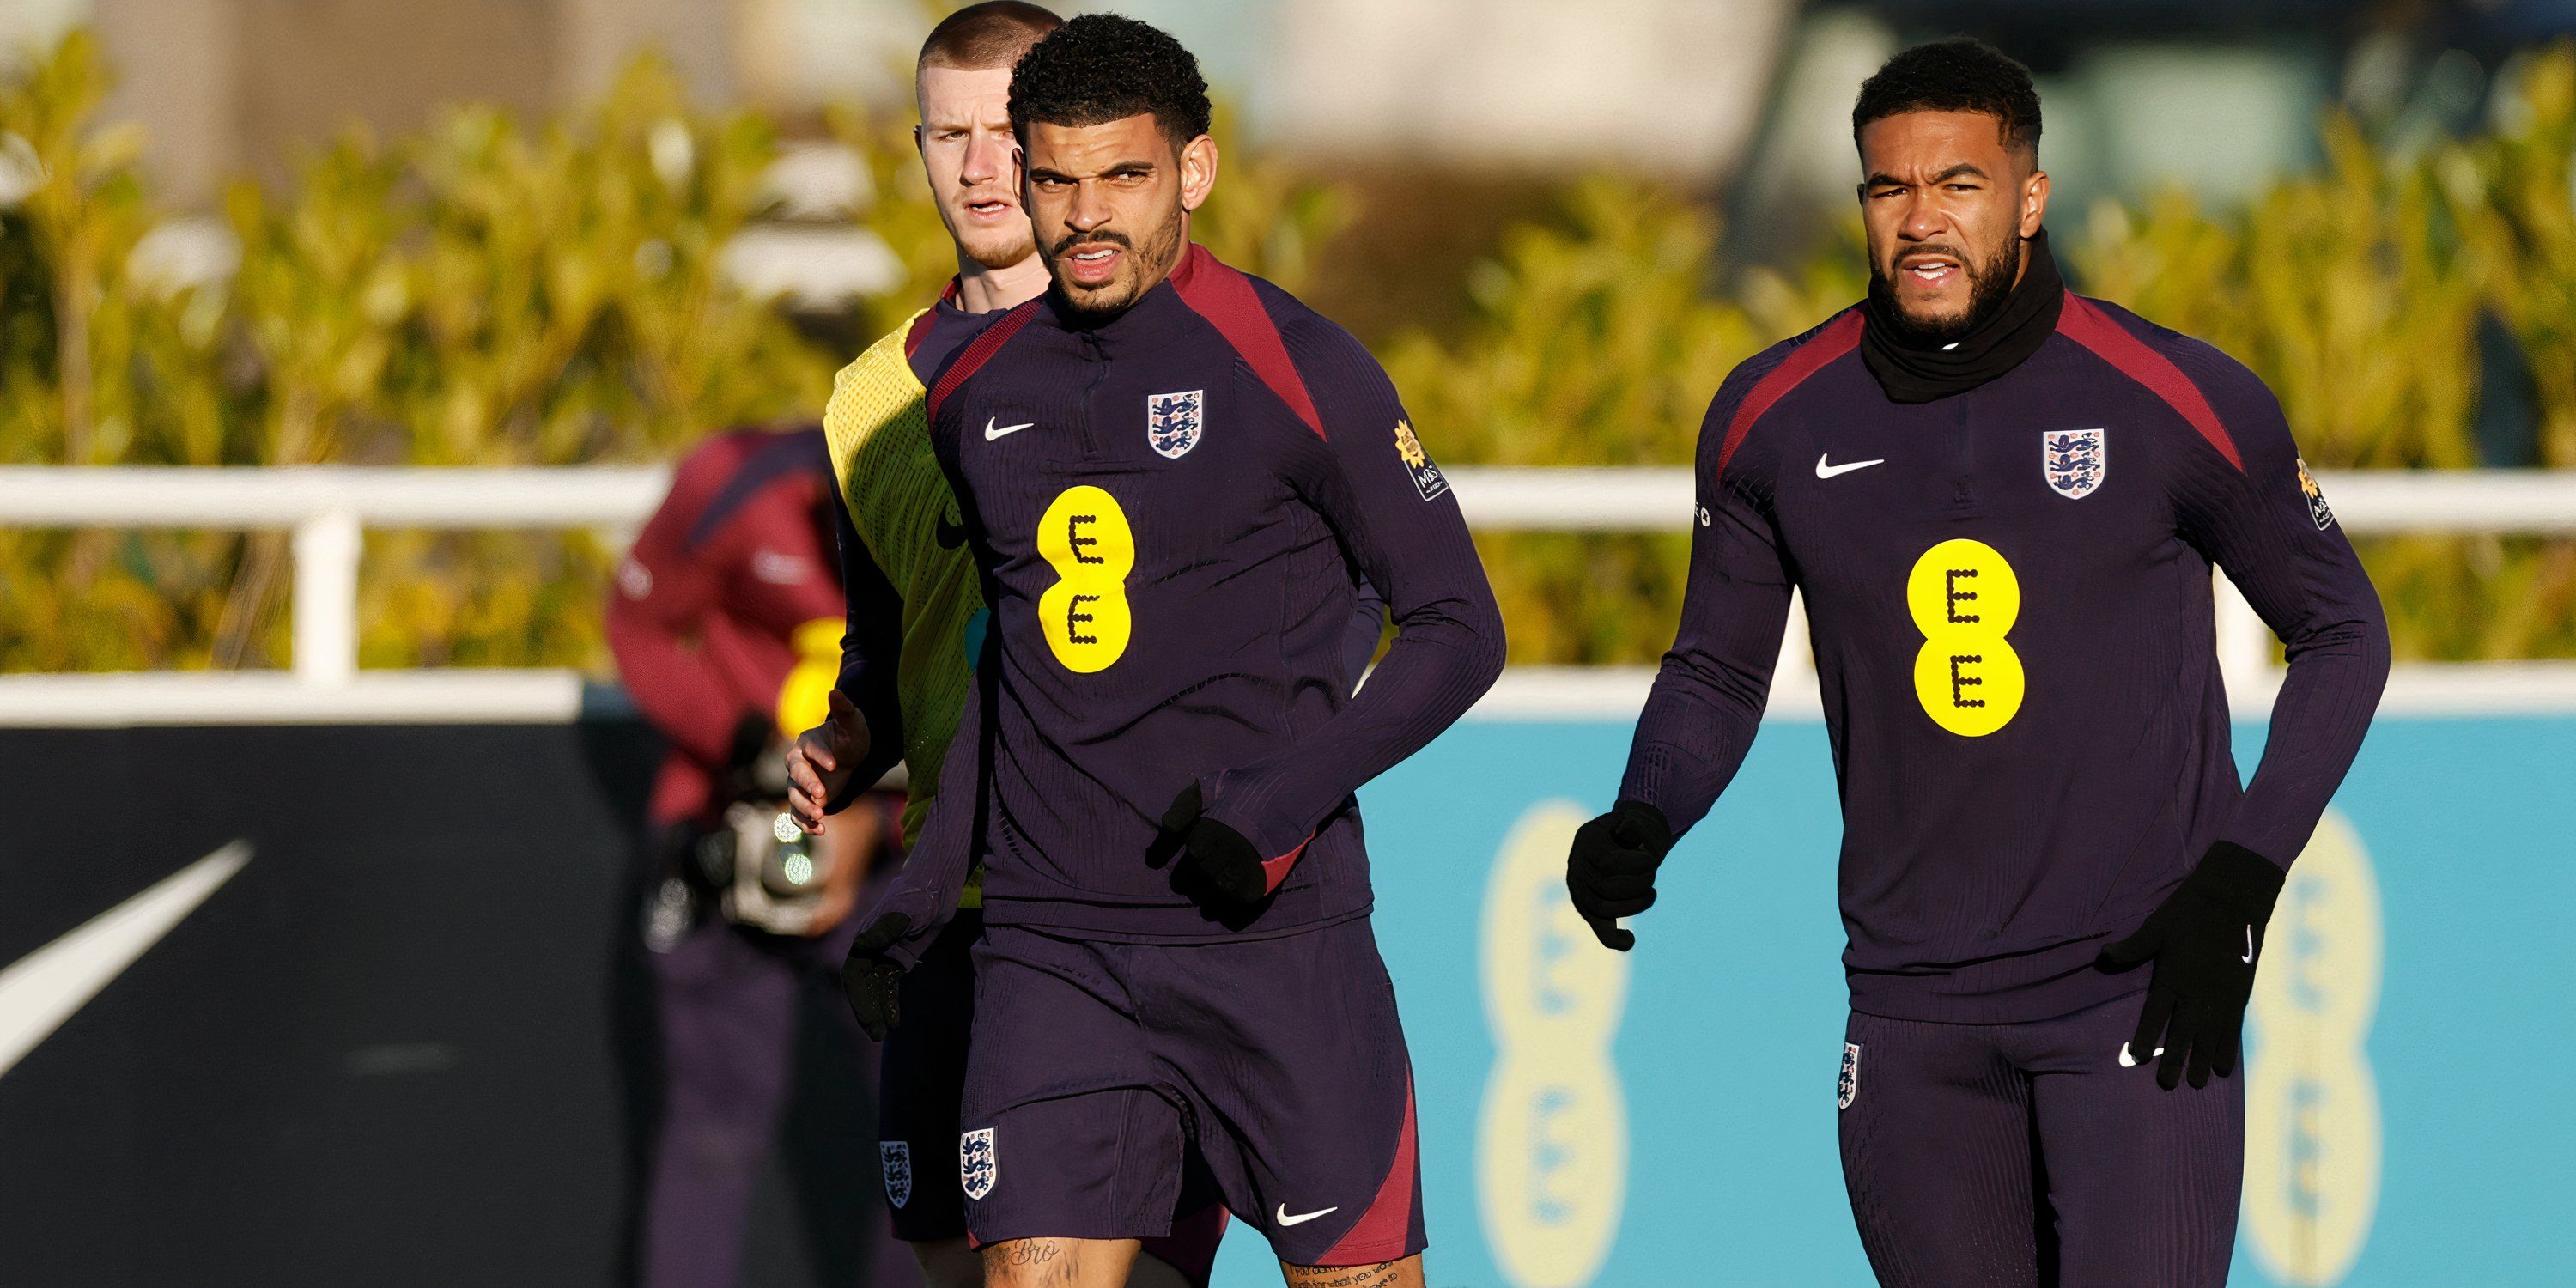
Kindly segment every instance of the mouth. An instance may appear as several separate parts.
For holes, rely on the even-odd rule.
[[[1096,287],[1105,285],[1114,279],[1124,255],[1124,248],[1114,244],[1094,242],[1073,246],[1062,256],[1068,278],[1078,285]]]
[[[1909,280],[1922,290],[1936,290],[1951,283],[1963,273],[1963,267],[1957,259],[1945,254],[1925,253],[1903,257],[1898,261],[1897,274],[1900,280]]]
[[[995,196],[984,196],[970,199],[963,204],[964,211],[976,220],[997,222],[1018,212],[1016,202],[1006,198]]]

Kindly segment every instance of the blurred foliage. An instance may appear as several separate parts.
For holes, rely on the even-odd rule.
[[[639,61],[598,104],[540,122],[468,105],[397,141],[347,135],[308,155],[282,190],[235,186],[219,220],[174,221],[150,199],[133,130],[93,119],[110,81],[95,42],[78,31],[0,79],[0,463],[504,465],[669,460],[706,431],[815,416],[848,338],[871,339],[927,300],[955,267],[901,110],[834,109],[824,125],[859,154],[874,194],[856,218],[886,243],[900,271],[833,326],[804,325],[720,271],[727,241],[770,211],[763,178],[781,143],[769,119],[691,106],[666,67]],[[2530,453],[2544,465],[2576,466],[2576,45],[2560,44],[2507,67],[2484,132],[2401,155],[2339,118],[2324,123],[2327,163],[2237,209],[2207,210],[2180,193],[2058,216],[2060,250],[2083,286],[2245,359],[2278,392],[2310,462],[2326,467],[2461,467],[2481,459],[2481,330],[2508,335],[2527,368],[2539,419]],[[1686,464],[1710,393],[1732,365],[1858,298],[1866,282],[1856,221],[1820,221],[1820,244],[1799,264],[1726,274],[1719,223],[1704,203],[1635,179],[1597,175],[1566,188],[1551,216],[1514,223],[1466,279],[1463,322],[1393,334],[1379,349],[1428,442],[1453,464]],[[286,662],[284,547],[277,534],[0,531],[0,671],[273,665]],[[363,665],[606,665],[597,614],[614,534],[372,532],[367,537],[360,648]],[[2364,545],[2408,658],[2576,656],[2576,546],[2529,540],[2411,538]],[[1685,552],[1675,537],[1497,534],[1482,539],[1521,662],[1636,663],[1654,659],[1676,619]],[[1358,213],[1355,186],[1322,182],[1221,136],[1222,182],[1193,231],[1225,259],[1298,291],[1324,285],[1326,253]],[[238,262],[208,273],[177,271],[193,232],[238,245]]]
[[[2220,346],[2259,373],[2279,396],[2308,461],[2323,468],[2477,466],[2481,318],[2501,318],[2532,372],[2540,411],[2536,460],[2576,468],[2576,42],[2521,56],[2500,79],[2493,130],[2404,158],[2376,148],[2340,116],[2323,124],[2328,162],[2319,174],[2285,178],[2244,209],[2209,211],[2178,191],[2129,207],[2107,202],[2075,221],[2059,211],[2059,249],[2085,290]],[[1710,392],[1737,361],[1814,325],[1866,291],[1857,218],[1834,223],[1809,260],[1791,270],[1757,269],[1715,291],[1717,227],[1703,208],[1637,182],[1595,178],[1574,190],[1562,223],[1521,229],[1468,283],[1476,311],[1461,335],[1405,334],[1384,355],[1427,441],[1453,462],[1562,465],[1687,464]],[[2388,604],[2398,655],[2412,660],[2576,656],[2576,545],[2529,540],[2426,537],[2364,540],[2361,550]],[[1681,538],[1494,533],[1479,538],[1506,612],[1515,662],[1646,663],[1658,656],[1676,620],[1687,558]]]

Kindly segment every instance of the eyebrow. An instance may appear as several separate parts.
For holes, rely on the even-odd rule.
[[[1930,177],[1926,183],[1937,184],[1956,177],[1971,176],[1982,179],[1991,178],[1982,169],[1972,163],[1960,163]],[[1867,187],[1894,186],[1909,186],[1906,181],[1881,173],[1874,173],[1865,181]]]
[[[1103,178],[1132,173],[1151,173],[1157,168],[1153,161],[1141,159],[1131,159],[1110,164],[1089,177]],[[1029,177],[1054,180],[1079,181],[1078,177],[1048,167],[1034,166],[1028,169]]]

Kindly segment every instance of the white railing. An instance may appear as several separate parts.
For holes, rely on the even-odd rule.
[[[9,677],[0,723],[99,712],[94,686],[114,680],[135,696],[122,703],[177,717],[213,719],[235,708],[295,713],[362,711],[377,719],[415,707],[433,708],[445,718],[489,719],[510,711],[551,713],[577,702],[578,678],[546,672],[357,672],[357,610],[363,531],[375,529],[597,529],[619,544],[646,518],[669,484],[667,468],[634,466],[456,469],[318,466],[285,468],[0,467],[0,527],[289,530],[293,555],[292,672],[220,676],[234,697],[207,697],[202,674],[105,677]],[[2328,473],[2319,479],[2344,527],[2358,535],[2399,532],[2576,535],[2576,471]],[[1683,468],[1461,468],[1448,472],[1471,525],[1484,531],[1682,531],[1694,506],[1691,473]],[[1531,694],[1512,704],[1545,713],[1567,703],[1588,709],[1642,695],[1643,674],[1632,669],[1577,673],[1531,669],[1508,683]],[[2254,699],[2268,697],[2270,635],[2222,578],[2218,644],[2232,692]],[[2555,688],[2568,677],[2544,665],[2470,673],[2449,667],[2429,690],[2483,695],[2500,683],[2519,692],[2544,673]],[[1795,614],[1775,685],[1790,702],[1813,701],[1803,614]]]

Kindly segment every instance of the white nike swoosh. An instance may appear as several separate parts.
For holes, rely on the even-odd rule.
[[[0,971],[0,1076],[6,1072],[242,868],[253,850],[246,840],[235,840]]]
[[[1294,1226],[1338,1210],[1336,1206],[1292,1216],[1287,1213],[1283,1202],[1277,1207],[1276,1224],[1283,1227]]]
[[[1820,454],[1815,471],[1817,479],[1829,479],[1838,475],[1880,464],[1886,463],[1883,458],[1836,465],[1828,465],[1829,453]]]
[[[2244,963],[2251,964],[2254,960],[2254,946],[2249,925],[2246,930],[2247,950],[2241,959]]]
[[[997,418],[989,417],[983,434],[987,441],[993,441],[1022,429],[1032,427],[1034,422],[1026,422],[1006,427],[994,428]]]

